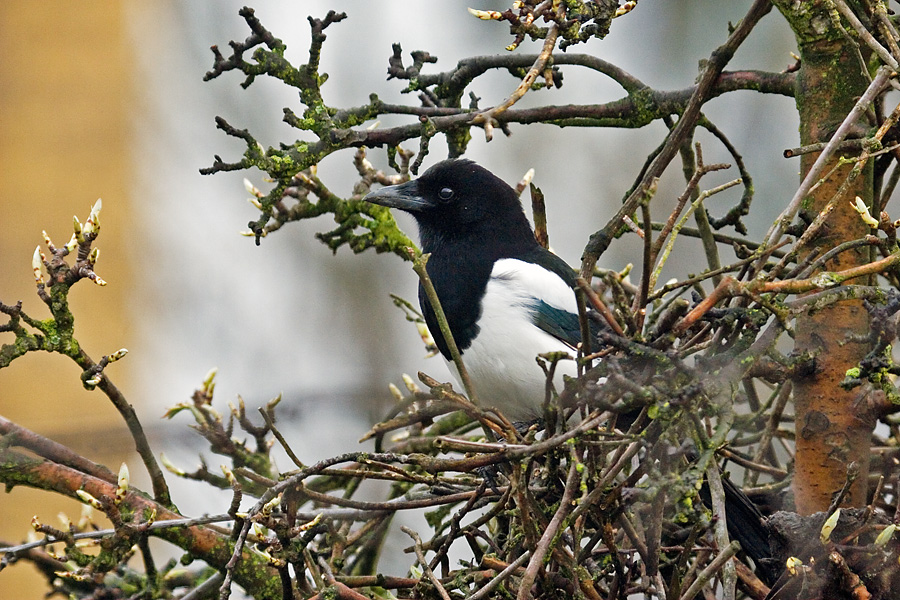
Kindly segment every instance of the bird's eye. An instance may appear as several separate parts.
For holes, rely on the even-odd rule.
[[[446,202],[452,199],[454,195],[454,190],[448,187],[445,187],[440,190],[438,195],[441,201]]]

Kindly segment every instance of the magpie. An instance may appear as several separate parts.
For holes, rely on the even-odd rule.
[[[364,200],[410,213],[416,220],[423,252],[431,254],[426,268],[448,322],[449,328],[475,389],[485,406],[493,406],[515,422],[540,418],[547,377],[536,361],[538,354],[553,352],[572,353],[582,338],[574,290],[575,272],[562,259],[538,244],[517,194],[508,184],[469,159],[450,159],[435,164],[417,179],[368,193]],[[441,353],[458,377],[446,340],[442,336],[433,309],[420,282],[418,299],[427,325]],[[556,374],[576,376],[576,364],[571,359],[558,362]]]
[[[536,239],[517,195],[511,187],[484,168],[467,159],[450,159],[435,164],[417,179],[369,193],[363,200],[410,213],[417,222],[422,250],[431,255],[426,267],[473,385],[485,406],[494,406],[515,422],[539,420],[545,393],[546,376],[536,361],[538,354],[550,352],[573,352],[582,337],[575,296],[575,272],[566,262],[540,245]],[[771,582],[778,575],[772,567],[768,531],[758,509],[737,486],[724,479],[729,532],[755,561],[760,576]],[[427,326],[443,356],[455,371],[448,346],[441,333],[434,312],[420,282],[419,301]],[[575,361],[559,361],[556,373],[576,376]],[[705,484],[700,494],[709,506],[709,492]]]

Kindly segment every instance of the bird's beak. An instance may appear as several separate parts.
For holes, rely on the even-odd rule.
[[[363,200],[372,203],[413,213],[420,212],[430,207],[433,204],[420,194],[416,180],[412,180],[404,183],[392,186],[388,186],[372,192],[365,196]]]

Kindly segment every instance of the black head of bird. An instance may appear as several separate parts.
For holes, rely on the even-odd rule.
[[[446,244],[474,244],[490,254],[504,253],[511,254],[522,252],[538,246],[516,192],[492,173],[468,159],[444,160],[430,168],[419,178],[399,185],[383,188],[369,194],[365,199],[371,202],[403,210],[413,215],[417,222],[424,252],[433,253]]]

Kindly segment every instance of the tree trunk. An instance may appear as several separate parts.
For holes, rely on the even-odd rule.
[[[859,466],[859,474],[844,503],[856,506],[865,505],[870,439],[873,423],[869,416],[867,386],[844,391],[839,385],[848,369],[856,365],[867,353],[867,345],[860,340],[868,331],[869,317],[860,300],[850,300],[834,304],[815,313],[797,316],[795,350],[816,356],[816,372],[794,382],[796,453],[793,486],[797,511],[803,515],[826,510],[847,479],[848,468],[853,462]],[[801,66],[797,83],[796,101],[800,119],[800,143],[804,145],[827,141],[847,115],[868,85],[858,53],[832,21],[825,2],[792,2],[777,0],[775,4],[788,20],[797,37],[801,58]],[[850,205],[857,195],[871,207],[873,192],[872,168],[870,163],[842,195],[821,231],[804,250],[825,252],[843,242],[865,236],[870,231]],[[829,203],[846,180],[853,164],[837,167],[840,158],[836,155],[822,172],[829,175],[804,201],[800,215],[809,222]],[[825,270],[839,270],[868,263],[868,249],[845,251],[823,266]],[[809,171],[818,154],[805,154],[801,160],[801,178]],[[867,124],[860,122],[858,130],[863,131]],[[858,279],[852,283],[869,283]]]

